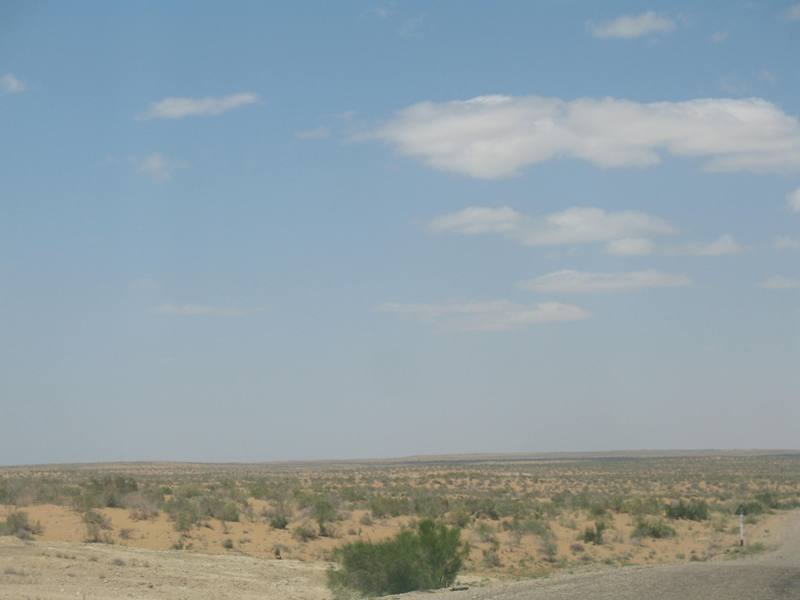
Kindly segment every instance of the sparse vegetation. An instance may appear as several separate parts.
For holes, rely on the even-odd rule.
[[[596,521],[593,527],[589,527],[585,529],[582,537],[583,543],[590,543],[598,545],[603,544],[603,534],[607,527],[605,523],[601,521]]]
[[[709,508],[707,503],[702,500],[693,500],[686,502],[682,499],[675,503],[669,504],[666,508],[666,516],[671,519],[680,519],[698,521],[703,521],[709,519]]]
[[[645,538],[662,539],[672,537],[676,535],[676,530],[661,519],[643,518],[638,521],[631,537],[640,538]]]
[[[42,533],[43,529],[40,523],[36,522],[35,523],[30,520],[27,513],[20,511],[10,513],[0,528],[0,534],[5,535],[13,535],[20,539],[27,540],[33,539],[33,535],[38,535]]]
[[[678,553],[696,560],[728,552],[738,538],[738,515],[743,509],[747,528],[763,531],[781,511],[800,505],[800,455],[676,458],[586,458],[540,461],[445,462],[301,467],[250,465],[201,466],[186,468],[146,466],[105,472],[103,468],[0,471],[0,499],[4,500],[3,516],[25,511],[51,531],[47,506],[58,505],[75,520],[83,518],[86,531],[74,540],[139,545],[170,520],[163,547],[225,553],[224,540],[231,539],[237,552],[272,557],[272,548],[281,545],[281,558],[328,561],[332,548],[357,541],[382,540],[429,518],[460,530],[472,549],[462,558],[466,569],[497,571],[517,576],[530,572],[544,573],[581,563],[637,564],[677,560]],[[643,539],[675,540],[660,543],[657,553]],[[35,527],[21,536],[34,536]]]

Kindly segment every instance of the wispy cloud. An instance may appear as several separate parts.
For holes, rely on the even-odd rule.
[[[639,211],[622,211],[614,212],[592,207],[572,207],[563,211],[542,216],[528,216],[504,205],[498,208],[482,207],[470,207],[460,211],[439,216],[428,222],[428,227],[432,232],[468,235],[498,235],[529,246],[545,246],[613,241],[650,235],[669,235],[677,233],[676,229],[663,219]]]
[[[661,163],[661,154],[702,159],[704,168],[711,171],[800,172],[800,121],[764,99],[700,99],[681,102],[644,103],[610,98],[584,98],[571,101],[536,96],[514,97],[494,95],[449,102],[421,102],[398,112],[384,124],[360,139],[380,139],[402,154],[419,160],[430,167],[485,179],[508,177],[519,173],[523,168],[553,159],[568,158],[583,160],[602,168],[647,167]]]
[[[154,313],[160,315],[181,316],[236,317],[241,317],[263,311],[263,308],[257,309],[244,309],[232,307],[222,307],[199,304],[185,304],[181,305],[171,304],[162,304],[153,310]]]
[[[422,29],[425,18],[424,13],[416,16],[405,19],[400,25],[397,30],[397,34],[401,37],[406,38],[412,38],[421,37],[422,33]]]
[[[644,238],[624,238],[607,243],[606,249],[608,253],[612,255],[621,256],[642,256],[649,255],[655,252],[657,247],[655,243],[648,239]]]
[[[383,20],[389,19],[397,13],[397,7],[395,2],[385,2],[377,4],[366,11],[367,15]]]
[[[759,287],[767,289],[796,289],[800,288],[800,278],[796,277],[790,277],[778,275],[774,275],[766,279],[759,283]]]
[[[788,8],[785,14],[787,20],[792,21],[800,21],[800,3],[796,3]]]
[[[778,236],[773,241],[773,248],[780,250],[795,250],[800,249],[800,239],[793,238],[788,236]]]
[[[21,93],[27,90],[27,85],[12,74],[8,73],[0,76],[0,91],[11,94]]]
[[[485,302],[470,303],[416,304],[388,303],[378,306],[377,310],[381,312],[411,317],[420,320],[431,322],[446,329],[465,331],[504,331],[518,329],[528,326],[550,323],[576,321],[588,318],[591,314],[586,310],[577,306],[555,302],[548,302],[531,305],[522,305],[503,300]]]
[[[221,97],[205,97],[201,98],[181,97],[170,97],[151,104],[146,112],[139,117],[144,120],[155,119],[179,119],[191,116],[214,116],[258,102],[259,98],[257,94],[250,92],[244,92]]]
[[[691,242],[686,244],[674,246],[665,249],[665,253],[670,254],[697,256],[720,256],[740,254],[744,252],[745,248],[730,234],[725,234],[716,239],[709,242]]]
[[[331,133],[328,127],[321,126],[316,128],[299,131],[294,134],[294,137],[299,140],[316,140],[328,138]]]
[[[711,41],[716,44],[720,44],[726,41],[729,37],[729,32],[725,31],[718,31],[713,33],[710,37]]]
[[[572,270],[562,270],[537,277],[531,280],[520,282],[520,286],[531,291],[546,293],[584,293],[625,291],[646,288],[678,287],[688,285],[692,282],[686,275],[664,273],[652,270],[628,272],[584,272]]]
[[[139,162],[138,171],[147,176],[155,183],[162,183],[168,181],[172,176],[176,169],[188,167],[188,163],[184,161],[178,161],[166,158],[160,153],[156,152],[149,155]]]
[[[657,244],[645,238],[622,239],[609,242],[606,246],[606,253],[617,256],[642,256],[654,254],[669,255],[700,256],[722,256],[740,254],[747,250],[731,234],[725,234],[714,240],[705,242],[690,242],[679,244]]]
[[[800,187],[787,195],[787,206],[789,210],[796,213],[800,213]]]
[[[670,33],[676,29],[676,21],[670,17],[650,11],[636,15],[624,15],[611,20],[599,23],[590,22],[588,26],[593,36],[597,38],[612,39],[632,39],[657,34]]]

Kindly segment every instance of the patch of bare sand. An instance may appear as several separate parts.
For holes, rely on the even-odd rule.
[[[100,544],[74,544],[59,542],[23,542],[15,538],[3,537],[0,541],[0,600],[75,600],[159,599],[172,600],[196,599],[203,600],[263,600],[267,598],[294,600],[326,600],[331,597],[325,586],[326,564],[286,560],[265,560],[241,555],[231,556],[129,548]]]

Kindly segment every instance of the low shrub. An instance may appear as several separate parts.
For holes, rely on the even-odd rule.
[[[466,551],[460,540],[460,530],[425,518],[416,528],[401,531],[393,539],[378,543],[359,541],[347,544],[336,550],[333,557],[339,564],[338,569],[329,571],[329,585],[336,592],[342,590],[353,590],[365,595],[379,595],[396,594],[419,590],[438,589],[452,584],[461,568]]]
[[[599,545],[603,544],[603,535],[606,528],[607,527],[605,523],[601,521],[596,521],[593,527],[587,527],[584,531],[582,538],[583,542]]]
[[[32,539],[33,535],[37,535],[42,533],[42,525],[38,522],[31,522],[27,513],[20,511],[9,513],[4,523],[0,528],[0,534],[5,535],[12,535],[24,540],[28,540]]]
[[[692,500],[688,502],[680,500],[676,503],[672,503],[666,507],[665,512],[667,517],[674,520],[680,519],[698,521],[703,521],[709,519],[709,508],[707,502],[700,500]]]
[[[635,538],[643,538],[647,537],[657,539],[669,538],[676,535],[676,530],[661,519],[639,519],[631,536]]]
[[[269,515],[269,522],[270,526],[274,529],[281,530],[285,530],[289,523],[289,520],[285,514],[278,512]]]
[[[297,540],[301,542],[307,542],[311,540],[315,539],[319,536],[317,532],[312,526],[307,524],[303,524],[293,529],[292,536]]]

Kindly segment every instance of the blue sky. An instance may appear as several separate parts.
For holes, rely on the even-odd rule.
[[[158,2],[4,3],[0,9],[0,411],[0,463],[151,459],[250,460],[389,456],[422,453],[724,447],[796,447],[800,426],[800,120],[800,4],[777,2],[421,2],[253,3]]]

